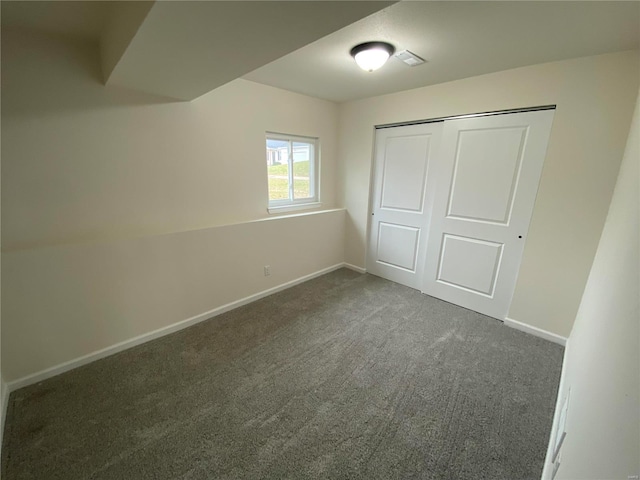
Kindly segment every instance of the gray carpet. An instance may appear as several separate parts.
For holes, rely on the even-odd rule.
[[[509,328],[496,321],[374,276],[339,270],[171,335],[20,390],[11,394],[2,454],[3,479],[252,479],[263,478],[408,479],[539,479],[551,425],[563,353],[562,347]]]

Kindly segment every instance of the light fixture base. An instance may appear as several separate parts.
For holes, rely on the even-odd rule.
[[[354,57],[359,53],[367,50],[378,49],[386,50],[390,57],[395,51],[395,47],[388,42],[376,41],[371,42],[367,42],[359,44],[353,47],[350,52],[350,56]]]
[[[395,47],[387,42],[376,41],[374,42],[366,42],[355,46],[351,49],[350,54],[355,60],[356,62],[363,70],[371,72],[381,67],[395,51]]]

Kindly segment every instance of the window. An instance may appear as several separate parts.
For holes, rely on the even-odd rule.
[[[275,209],[318,202],[318,138],[266,133],[266,158],[268,175],[269,209]]]

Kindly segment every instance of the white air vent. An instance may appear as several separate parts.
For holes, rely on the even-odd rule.
[[[416,66],[425,63],[425,60],[411,52],[407,50],[403,50],[395,54],[395,57],[402,61],[410,66]]]

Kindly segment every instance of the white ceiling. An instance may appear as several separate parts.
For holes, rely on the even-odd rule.
[[[340,1],[150,1],[146,2],[42,1],[2,1],[2,27],[23,27],[99,42],[106,85],[116,85],[176,99],[191,100],[268,63],[392,4],[396,0],[344,0]]]
[[[163,1],[156,1],[148,11],[108,79],[108,84],[131,88],[178,99],[191,100],[297,49],[340,29],[392,3],[379,1]],[[122,30],[119,24],[115,30]]]
[[[352,21],[387,5],[383,2],[354,2],[348,7],[345,2],[240,2],[238,7],[226,2],[159,2],[152,11],[158,18],[147,16],[118,62],[135,66],[130,86],[154,93],[158,88],[153,82],[175,77],[175,85],[194,90],[188,95],[166,95],[190,99],[241,75],[246,79],[317,97],[339,102],[389,93],[522,66],[577,57],[640,48],[640,1],[603,2],[599,1],[508,1],[410,1],[404,0],[348,25]],[[87,1],[8,1],[2,0],[2,27],[25,27],[97,41],[102,37],[119,2]],[[348,53],[355,44],[373,40],[389,40],[398,50],[409,49],[429,62],[418,67],[409,67],[393,57],[381,70],[371,73],[359,70]],[[271,19],[272,28],[280,32],[273,41],[263,32],[260,36],[251,25],[259,25],[265,16],[256,6],[270,4],[281,10],[288,20],[283,26]],[[185,57],[198,68],[184,68]],[[283,35],[281,31],[294,28],[290,35]],[[298,29],[300,25],[310,25],[314,28]],[[305,21],[292,22],[296,15]],[[207,26],[218,25],[207,33]],[[299,48],[315,38],[319,40]]]
[[[1,4],[2,10],[2,27],[27,28],[78,38],[82,38],[97,41],[99,38],[116,2],[102,1],[8,1],[2,0]]]
[[[254,71],[242,78],[312,96],[340,102],[378,95],[529,65],[578,57],[640,48],[640,1],[613,2],[515,1],[508,2],[404,1],[386,8]],[[411,68],[393,57],[381,70],[371,73],[360,70],[349,55],[349,50],[358,43],[375,40],[389,41],[399,50],[407,49],[426,59],[428,63]]]

